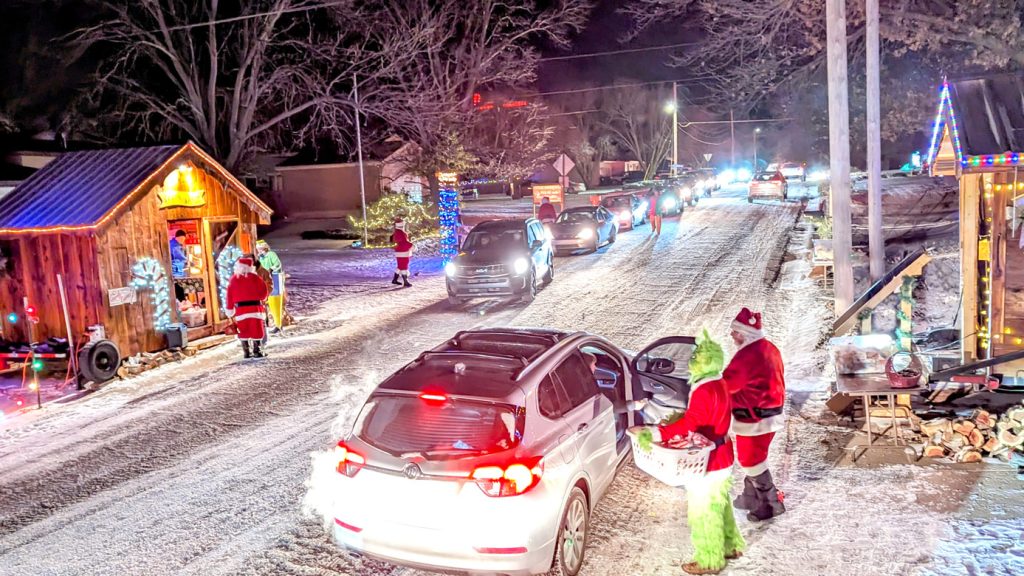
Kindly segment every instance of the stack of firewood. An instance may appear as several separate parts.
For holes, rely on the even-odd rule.
[[[1007,462],[1014,451],[1024,453],[1024,405],[1010,408],[998,419],[989,412],[979,409],[974,411],[969,418],[939,418],[921,422],[920,429],[925,441],[922,456],[935,458],[950,457],[956,462],[980,462],[983,456],[997,457]]]

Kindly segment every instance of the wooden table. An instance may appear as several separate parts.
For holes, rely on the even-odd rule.
[[[888,449],[897,448],[905,451],[908,444],[903,438],[896,407],[896,397],[905,394],[911,394],[925,390],[924,386],[918,386],[911,388],[892,388],[886,374],[862,374],[858,375],[837,375],[837,393],[842,393],[861,400],[864,407],[868,440],[861,455],[872,449]],[[870,408],[872,398],[886,398],[892,410],[892,422],[890,426],[882,431],[881,436],[887,437],[889,430],[893,431],[893,444],[876,444],[871,424],[871,412]],[[858,456],[855,450],[853,461],[857,460]]]

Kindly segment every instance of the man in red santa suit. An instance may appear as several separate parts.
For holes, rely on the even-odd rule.
[[[785,384],[783,363],[779,350],[765,338],[762,329],[761,314],[743,308],[731,324],[731,336],[739,348],[723,374],[731,396],[733,413],[733,432],[736,438],[737,459],[745,474],[744,491],[734,502],[736,508],[748,510],[748,518],[752,520],[766,520],[785,512],[781,493],[777,490],[767,466],[769,447],[776,432],[784,427]]]
[[[396,218],[394,224],[394,231],[391,236],[391,240],[394,244],[394,248],[396,260],[396,270],[393,278],[392,283],[397,285],[402,284],[406,287],[412,286],[409,280],[409,270],[411,257],[414,246],[409,240],[405,228],[405,224],[404,220],[400,218]],[[401,282],[398,280],[401,276]]]
[[[267,298],[269,293],[265,281],[256,273],[253,258],[243,257],[236,262],[233,275],[229,280],[225,307],[228,317],[233,319],[237,327],[238,337],[241,342],[245,358],[262,358],[266,355],[263,349],[263,342],[265,335],[266,311],[263,303]]]

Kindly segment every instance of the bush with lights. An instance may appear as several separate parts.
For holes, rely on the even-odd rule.
[[[430,214],[430,205],[412,201],[403,193],[387,193],[367,207],[366,225],[368,233],[368,247],[373,248],[391,247],[389,238],[393,231],[395,219],[400,217],[406,221],[406,229],[412,241],[437,236],[437,219]],[[348,216],[348,221],[353,230],[358,233],[362,232],[364,223],[361,217]]]

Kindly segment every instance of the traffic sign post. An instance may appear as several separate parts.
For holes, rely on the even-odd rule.
[[[575,166],[575,164],[566,154],[562,154],[554,161],[553,166],[560,176],[559,182],[564,191],[569,189],[569,179],[568,175]]]

